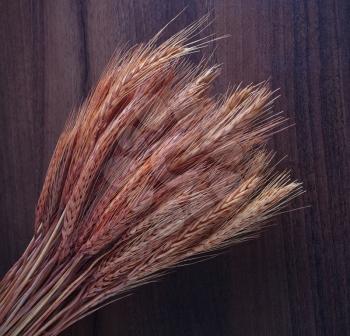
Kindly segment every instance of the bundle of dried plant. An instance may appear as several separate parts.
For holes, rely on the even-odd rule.
[[[301,193],[300,184],[291,181],[287,173],[275,173],[271,162],[273,155],[264,149],[267,141],[274,132],[281,130],[284,120],[282,116],[270,112],[274,96],[265,83],[232,90],[222,97],[212,97],[208,91],[219,72],[218,66],[209,67],[205,61],[196,66],[185,60],[185,56],[206,45],[209,40],[191,41],[204,21],[199,21],[156,47],[157,36],[148,43],[116,54],[95,89],[75,115],[71,117],[59,139],[50,164],[36,211],[35,234],[23,255],[2,280],[0,290],[0,335],[56,335],[73,323],[131,289],[159,276],[159,272],[169,268],[188,258],[238,242],[251,237],[292,198]]]

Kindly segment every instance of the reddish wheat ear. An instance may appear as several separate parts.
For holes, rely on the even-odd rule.
[[[210,94],[212,83],[221,72],[218,66],[208,67],[205,61],[196,66],[185,60],[185,56],[206,45],[210,39],[191,40],[207,21],[201,20],[157,46],[159,34],[147,44],[138,46],[129,51],[116,53],[97,85],[75,116],[71,117],[57,143],[37,206],[34,237],[23,255],[1,282],[0,336],[33,335],[56,335],[73,323],[102,306],[109,300],[159,276],[160,272],[196,255],[222,248],[254,236],[265,223],[292,199],[302,192],[300,184],[291,181],[288,174],[275,172],[272,155],[266,149],[266,143],[274,133],[281,130],[285,122],[283,116],[270,112],[274,96],[266,83],[244,87],[240,86],[218,98]]]

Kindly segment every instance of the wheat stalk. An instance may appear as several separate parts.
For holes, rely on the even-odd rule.
[[[273,133],[281,130],[285,121],[282,115],[270,112],[274,96],[266,83],[235,88],[221,97],[213,97],[209,91],[220,70],[218,66],[208,67],[205,61],[196,66],[183,59],[187,55],[197,51],[209,42],[211,38],[192,41],[197,31],[205,25],[206,19],[202,19],[157,46],[159,34],[147,44],[140,45],[129,51],[116,53],[96,87],[76,114],[70,118],[59,139],[48,170],[36,210],[35,230],[33,238],[23,255],[2,280],[0,290],[0,335],[57,335],[68,326],[124,293],[159,276],[161,271],[170,268],[188,258],[250,238],[291,199],[302,193],[301,184],[291,181],[287,173],[276,173],[272,163],[273,156],[264,147]]]

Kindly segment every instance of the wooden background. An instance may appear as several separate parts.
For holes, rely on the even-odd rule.
[[[241,335],[350,335],[350,145],[350,0],[215,0],[204,1],[166,0],[104,0],[100,1],[36,0],[0,0],[0,219],[0,274],[4,273],[22,252],[32,233],[33,213],[48,162],[67,115],[82,99],[96,81],[116,45],[147,40],[183,8],[188,8],[167,31],[168,36],[211,10],[215,21],[206,33],[228,34],[232,36],[216,44],[215,60],[223,64],[223,73],[215,88],[222,91],[230,83],[260,81],[270,77],[273,88],[281,88],[281,97],[276,106],[276,110],[284,110],[296,126],[274,138],[272,146],[288,156],[283,165],[292,169],[294,176],[304,181],[307,194],[293,206],[310,205],[307,209],[278,217],[278,225],[266,231],[260,239],[231,248],[229,252],[209,261],[172,272],[160,282],[140,288],[133,295],[106,308],[72,327],[65,335],[103,336],[112,335],[124,336]]]

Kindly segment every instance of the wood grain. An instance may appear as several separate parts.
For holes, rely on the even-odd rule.
[[[309,205],[306,209],[283,215],[276,220],[277,225],[265,232],[260,239],[233,247],[227,253],[205,262],[171,272],[161,282],[141,287],[131,296],[117,302],[70,328],[64,335],[89,336],[212,335],[350,335],[350,133],[350,2],[346,0],[181,0],[177,1],[149,0],[70,0],[0,0],[0,238],[0,273],[4,274],[10,265],[18,258],[31,236],[34,208],[52,151],[69,112],[81,102],[97,79],[116,46],[147,40],[181,10],[187,6],[186,11],[169,28],[166,34],[170,35],[211,10],[215,20],[207,33],[230,34],[230,38],[215,43],[214,60],[223,64],[223,73],[215,88],[221,92],[228,84],[256,82],[269,78],[273,88],[280,88],[281,97],[275,108],[285,111],[294,127],[275,137],[272,145],[287,156],[282,165],[291,169],[296,177],[304,182],[307,193],[293,207]]]

